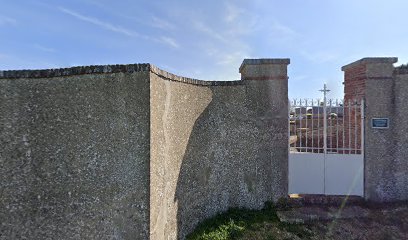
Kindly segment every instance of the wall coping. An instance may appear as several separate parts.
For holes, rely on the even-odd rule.
[[[161,77],[166,80],[179,82],[196,85],[207,86],[222,86],[243,85],[243,80],[221,81],[217,81],[201,80],[179,76],[168,72],[148,63],[140,63],[138,64],[128,64],[106,65],[101,65],[79,66],[67,68],[51,69],[25,70],[10,70],[0,71],[0,79],[38,78],[45,78],[62,77],[79,75],[90,74],[124,73],[145,72],[149,72]]]
[[[150,65],[150,71],[154,74],[167,80],[185,83],[194,85],[207,86],[230,86],[241,85],[243,84],[243,80],[220,81],[202,80],[191,78],[176,75],[168,72],[157,67],[153,65]]]
[[[261,58],[259,59],[244,59],[239,69],[240,74],[245,66],[246,65],[256,65],[273,64],[282,64],[286,65],[290,64],[290,59],[288,58]]]
[[[146,63],[140,63],[142,64],[112,65],[101,65],[79,66],[71,67],[67,68],[49,69],[23,70],[12,70],[0,71],[0,79],[6,79],[29,78],[45,78],[60,77],[78,75],[91,74],[114,73],[118,73],[120,72],[125,73],[142,72],[146,72],[150,71],[150,64]]]
[[[361,59],[346,65],[341,68],[342,71],[349,69],[362,64],[370,64],[383,63],[387,63],[392,64],[397,62],[399,58],[395,57],[366,57],[368,58],[363,58]]]
[[[400,75],[404,74],[408,74],[408,64],[406,64],[395,68],[394,70],[394,74]]]

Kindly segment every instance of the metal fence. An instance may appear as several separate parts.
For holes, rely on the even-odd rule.
[[[289,102],[289,148],[291,153],[303,153],[308,152],[312,153],[343,154],[362,154],[363,148],[363,135],[364,127],[363,123],[364,113],[364,104],[363,100],[336,100],[331,99],[324,101],[317,99],[295,99]]]

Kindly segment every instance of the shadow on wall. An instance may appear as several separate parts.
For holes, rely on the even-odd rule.
[[[247,107],[246,100],[246,86],[231,86],[227,87],[211,87],[213,99],[196,120],[190,134],[180,168],[174,201],[178,205],[177,218],[178,239],[182,239],[195,228],[199,222],[231,207],[261,208],[266,200],[271,199],[271,182],[268,178],[271,174],[270,161],[261,161],[273,157],[266,155],[262,148],[262,142],[267,142],[271,132],[264,132],[262,126],[273,125],[273,120],[266,118],[256,118],[254,111]]]

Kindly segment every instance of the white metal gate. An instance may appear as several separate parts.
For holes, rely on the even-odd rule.
[[[315,194],[338,195],[353,195],[364,196],[364,178],[363,174],[364,164],[364,137],[364,102],[361,100],[325,100],[327,101],[301,99],[290,101],[289,122],[289,194]]]

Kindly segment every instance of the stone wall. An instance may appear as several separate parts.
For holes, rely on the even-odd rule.
[[[229,82],[210,82],[181,78],[157,69],[152,70],[151,85],[151,159],[151,213],[150,217],[151,239],[183,239],[201,221],[231,207],[261,208],[265,202],[287,196],[287,80],[286,66],[289,62],[285,60],[273,62],[263,61],[261,68],[258,62],[246,60],[241,68],[245,80]],[[181,81],[187,81],[194,84],[186,84]],[[268,68],[267,75],[263,73]],[[252,69],[254,64],[258,66]]]
[[[201,221],[231,207],[261,208],[265,202],[287,196],[287,147],[288,131],[287,71],[288,59],[246,59],[241,67],[242,80],[226,82],[204,81],[176,76],[147,64],[77,67],[65,69],[43,70],[0,71],[0,180],[0,239],[183,239]]]
[[[406,149],[408,149],[407,124],[405,117],[408,110],[405,104],[408,100],[406,92],[408,89],[408,84],[406,72],[400,69],[395,69],[392,64],[397,62],[397,58],[365,58],[343,67],[342,70],[345,71],[345,90],[351,90],[345,92],[345,96],[350,98],[355,97],[361,97],[365,99],[365,168],[364,172],[365,182],[365,198],[371,201],[384,202],[391,201],[408,200],[408,162],[406,156]],[[371,122],[372,118],[389,118],[390,122],[390,128],[384,129],[376,129],[371,127]],[[353,94],[353,85],[357,91]]]
[[[150,130],[149,119],[150,115],[149,100],[149,64],[84,67],[65,69],[30,71],[14,71],[0,72],[0,239],[147,239],[149,227],[149,140]]]
[[[408,120],[407,116],[408,112],[408,67],[402,66],[394,70],[394,89],[395,97],[394,130],[394,148],[395,150],[394,155],[395,157],[391,169],[392,173],[391,186],[394,191],[392,195],[391,194],[392,199],[401,200],[408,200]]]

